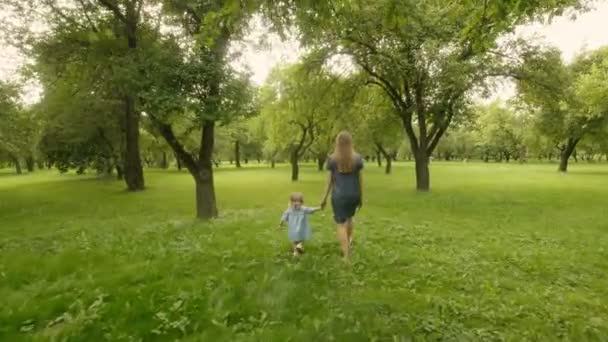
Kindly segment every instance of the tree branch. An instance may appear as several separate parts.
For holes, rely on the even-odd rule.
[[[403,101],[399,93],[388,80],[381,76],[377,73],[373,71],[369,65],[361,61],[360,58],[355,58],[356,61],[365,71],[384,85],[385,86],[381,88],[395,101],[395,104],[403,111],[408,111],[407,105]]]
[[[96,0],[107,9],[111,11],[114,15],[117,18],[121,21],[125,23],[126,23],[126,19],[125,15],[121,12],[117,2],[113,2],[112,0]]]
[[[186,167],[192,175],[198,174],[198,166],[196,161],[190,153],[186,151],[183,145],[179,142],[174,133],[171,125],[167,124],[163,122],[159,119],[152,115],[148,113],[148,118],[149,116],[152,122],[157,128],[165,140],[173,150],[180,161],[184,163]]]
[[[82,11],[91,28],[93,31],[93,32],[97,33],[99,32],[96,26],[93,22],[88,13],[87,7],[83,0],[78,0],[82,8]]]
[[[52,12],[56,14],[68,23],[81,28],[84,28],[82,24],[81,24],[73,18],[72,18],[68,16],[60,9],[54,4],[55,0],[45,0],[45,3],[48,5]]]

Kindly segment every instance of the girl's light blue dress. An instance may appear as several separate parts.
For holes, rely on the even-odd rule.
[[[315,212],[315,208],[303,207],[299,208],[301,209],[296,209],[290,208],[285,211],[281,219],[282,222],[287,222],[288,226],[288,237],[290,241],[294,242],[305,241],[310,239],[312,234],[310,224],[307,216]]]

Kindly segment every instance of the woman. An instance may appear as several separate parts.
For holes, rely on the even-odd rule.
[[[320,207],[324,208],[330,192],[333,194],[331,199],[335,222],[337,223],[337,233],[345,261],[349,261],[353,232],[353,217],[358,208],[360,209],[362,205],[362,184],[361,171],[363,168],[363,159],[354,151],[352,137],[349,132],[343,131],[337,136],[336,140],[335,149],[327,164],[327,169],[330,171],[327,183],[327,188]]]

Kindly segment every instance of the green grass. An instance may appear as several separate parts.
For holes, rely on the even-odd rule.
[[[0,171],[0,340],[163,341],[169,340],[196,341],[465,341],[475,340],[538,341],[604,341],[608,339],[608,166],[573,165],[570,175],[557,175],[554,165],[447,164],[435,163],[431,165],[433,192],[419,195],[413,191],[413,165],[398,164],[393,175],[386,176],[370,163],[365,171],[366,203],[357,220],[355,250],[351,267],[341,262],[330,211],[313,216],[314,237],[304,257],[292,260],[285,232],[275,227],[291,190],[302,190],[308,203],[316,205],[321,195],[325,175],[306,167],[298,184],[289,183],[288,168],[219,169],[216,178],[221,216],[212,222],[194,221],[193,184],[187,173],[152,171],[146,173],[148,189],[141,193],[126,193],[121,182],[48,172],[19,176]]]

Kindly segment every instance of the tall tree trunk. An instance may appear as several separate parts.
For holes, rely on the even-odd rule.
[[[124,94],[125,116],[125,148],[124,177],[128,191],[138,191],[144,189],[144,178],[139,146],[139,125],[140,117],[135,107],[135,103],[136,95],[132,89],[127,89]],[[134,1],[128,1],[125,5],[125,14],[123,18],[128,48],[131,52],[132,56],[136,56],[135,50],[137,49],[137,31],[139,20],[139,14]],[[116,5],[110,5],[111,9],[117,13],[121,12]]]
[[[18,157],[12,156],[11,157],[12,161],[15,166],[16,172],[19,176],[20,175],[22,174],[22,170],[20,161]]]
[[[178,171],[181,171],[182,169],[182,163],[180,157],[176,154],[174,154],[176,162],[176,164]]]
[[[212,218],[217,216],[217,211],[215,201],[215,194],[213,180],[208,177],[205,179],[198,177],[195,180],[196,190],[196,207],[197,217],[203,219],[207,219]],[[211,172],[207,171],[201,170],[201,172]]]
[[[139,147],[139,115],[135,109],[135,98],[131,95],[127,95],[125,98],[125,119],[126,147],[124,169],[124,178],[129,191],[138,191],[144,189],[144,184],[143,171]]]
[[[298,153],[297,150],[295,150],[291,152],[290,160],[291,166],[291,180],[294,181],[298,181],[299,177]]]
[[[381,159],[381,155],[386,160],[386,164],[385,171],[386,174],[390,174],[392,169],[392,162],[393,156],[389,153],[386,150],[380,143],[376,143],[376,147],[379,154],[377,159]]]
[[[381,153],[378,149],[376,152],[376,159],[378,166],[378,167],[382,167],[382,160]]]
[[[386,159],[385,174],[391,174],[392,170],[392,160],[390,157]]]
[[[201,131],[201,139],[198,157],[196,158],[185,150],[184,146],[179,142],[173,131],[171,126],[161,121],[153,115],[150,115],[151,120],[157,127],[163,137],[175,153],[176,159],[181,161],[188,170],[195,182],[196,208],[197,217],[203,219],[209,219],[217,216],[218,212],[216,202],[213,175],[213,164],[212,159],[214,144],[214,135],[215,121],[204,120]]]
[[[32,156],[27,156],[25,160],[26,162],[26,167],[28,172],[30,173],[34,172],[35,168],[35,164],[34,159]]]
[[[271,159],[271,168],[275,168],[275,164],[276,164],[274,157]]]
[[[234,149],[236,166],[237,168],[241,168],[240,157],[240,144],[239,140],[236,140],[235,143]]]
[[[578,162],[578,158],[576,149],[575,148],[572,154],[572,158],[573,157],[575,162]]]
[[[36,164],[37,162],[37,166],[39,170],[43,170],[44,168],[44,161],[43,163],[42,159],[37,159]]]
[[[203,125],[201,141],[201,148],[199,153],[198,170],[198,174],[194,176],[196,184],[196,199],[197,217],[203,219],[208,219],[216,217],[218,213],[214,185],[212,164],[211,160],[213,151],[214,141],[214,133],[215,123],[212,121],[205,121]]]
[[[426,149],[419,149],[415,154],[415,160],[416,182],[416,187],[418,191],[422,191],[424,192],[429,191],[430,187],[430,174],[428,165],[429,163],[429,158],[425,150]]]
[[[162,153],[161,161],[161,165],[160,165],[162,169],[167,169],[168,167],[168,159],[167,154],[164,150]]]
[[[320,153],[319,155],[318,153],[317,161],[318,167],[318,171],[323,171],[325,166],[325,163],[327,158],[326,154]]]
[[[117,180],[123,180],[124,174],[122,166],[117,163],[115,166]]]
[[[558,169],[559,172],[567,172],[568,164],[569,159],[574,151],[578,142],[581,138],[569,138],[566,143],[562,146],[560,156],[560,161]]]

